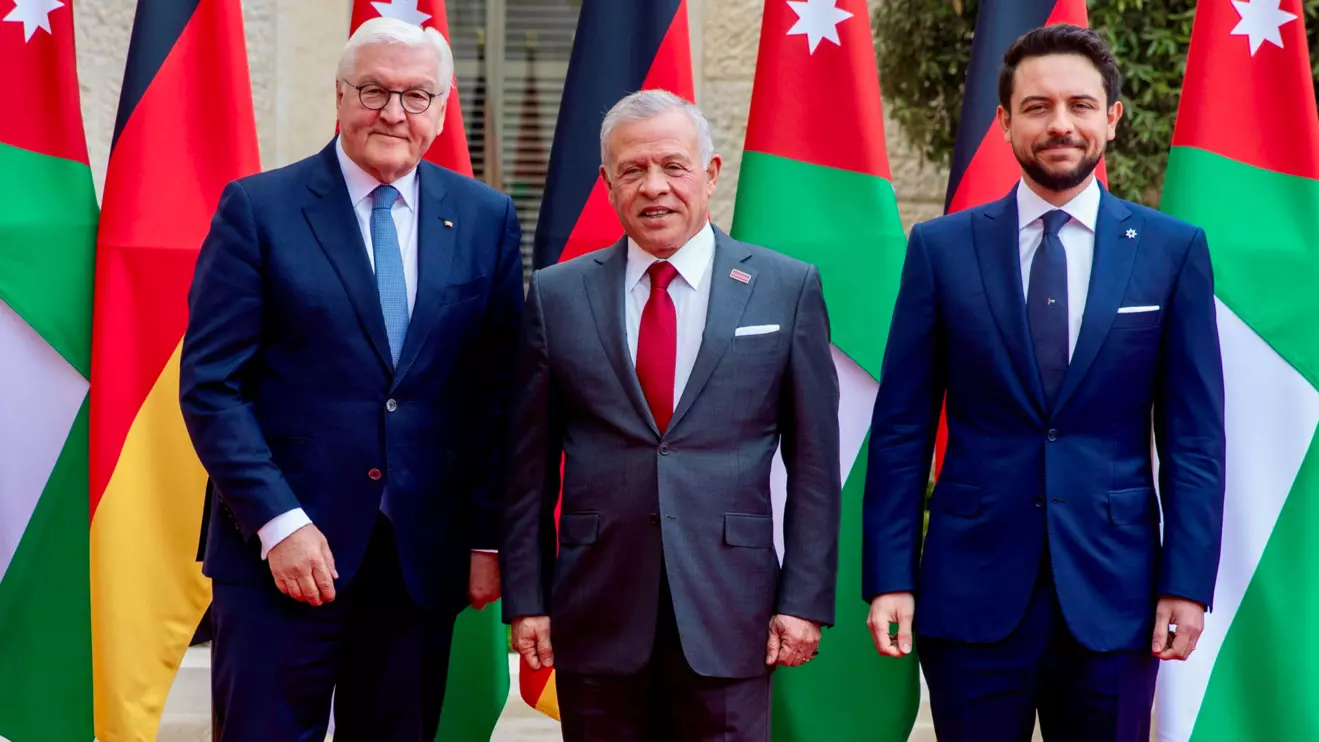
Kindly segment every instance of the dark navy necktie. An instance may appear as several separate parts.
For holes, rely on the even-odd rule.
[[[1063,210],[1053,210],[1043,215],[1044,235],[1032,263],[1027,301],[1028,318],[1038,368],[1049,408],[1053,406],[1069,365],[1069,316],[1067,290],[1067,265],[1065,249],[1059,236],[1060,230],[1070,217]]]

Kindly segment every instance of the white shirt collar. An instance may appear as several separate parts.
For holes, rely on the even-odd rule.
[[[1096,228],[1101,192],[1097,178],[1092,175],[1090,184],[1070,201],[1062,207],[1055,207],[1037,194],[1022,180],[1019,184],[1016,197],[1019,220],[1019,231],[1025,229],[1048,212],[1057,208],[1061,208],[1073,219],[1080,223],[1093,233]]]
[[[668,259],[684,280],[694,289],[698,289],[709,267],[715,246],[715,235],[708,220],[704,227]],[[627,242],[628,251],[625,284],[625,290],[630,293],[653,263],[659,260],[641,248],[630,236]]]
[[[341,137],[336,136],[336,150],[340,167],[346,183],[352,205],[356,208],[363,200],[370,197],[374,190],[382,184],[350,158],[343,149]],[[398,191],[403,202],[409,209],[415,211],[417,168],[413,169],[390,184]]]

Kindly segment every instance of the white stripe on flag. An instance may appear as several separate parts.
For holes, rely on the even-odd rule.
[[[88,382],[4,302],[0,300],[0,583],[4,576],[66,441],[71,426],[88,391]]]
[[[839,381],[840,395],[839,413],[840,435],[840,469],[844,485],[866,437],[872,416],[874,402],[878,389],[878,384],[870,375],[842,351],[831,345],[832,354]],[[782,461],[780,448],[773,460],[770,482],[775,526],[775,546],[781,563],[783,554],[782,520],[786,496],[786,471]]]
[[[1161,665],[1157,693],[1157,739],[1161,742],[1185,742],[1190,738],[1218,653],[1309,448],[1319,421],[1319,392],[1224,304],[1218,301],[1218,318],[1225,379],[1227,443],[1226,496],[1221,557],[1213,611],[1206,616],[1204,631],[1191,658],[1184,662],[1165,662]]]

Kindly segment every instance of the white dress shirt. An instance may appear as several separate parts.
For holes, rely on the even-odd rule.
[[[1023,286],[1023,301],[1029,292],[1030,273],[1034,257],[1043,239],[1043,215],[1059,207],[1072,218],[1058,232],[1065,251],[1067,267],[1067,295],[1069,318],[1069,361],[1075,348],[1082,322],[1093,263],[1096,226],[1101,195],[1099,184],[1092,176],[1090,184],[1064,206],[1056,207],[1044,200],[1023,181],[1017,189],[1017,205],[1019,221],[1019,245]]]
[[[669,285],[668,292],[674,303],[677,323],[677,337],[674,400],[675,409],[680,399],[699,351],[707,317],[715,243],[714,229],[708,223],[668,260],[679,274]],[[635,366],[641,317],[649,297],[651,280],[646,270],[659,259],[644,251],[629,237],[624,289],[627,341],[632,360]]]
[[[418,263],[418,227],[419,180],[415,168],[391,183],[400,193],[390,210],[397,231],[402,259],[408,306],[410,317],[414,308],[417,289]],[[374,272],[374,248],[371,235],[370,220],[373,203],[372,192],[382,184],[349,158],[343,148],[341,139],[336,136],[336,150],[339,163],[360,230],[369,263]],[[301,507],[277,516],[259,529],[258,534],[262,545],[260,558],[265,559],[270,549],[300,528],[312,522]]]

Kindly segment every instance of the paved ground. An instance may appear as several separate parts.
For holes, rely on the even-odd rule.
[[[185,657],[175,684],[167,701],[158,742],[211,742],[209,723],[209,654],[203,649],[193,648]],[[512,676],[510,697],[490,742],[557,742],[561,740],[558,723],[527,706],[517,695],[517,663],[510,661]],[[916,726],[907,742],[936,742],[928,711],[928,706],[922,703]],[[1035,738],[1036,742],[1041,739],[1037,733]]]

